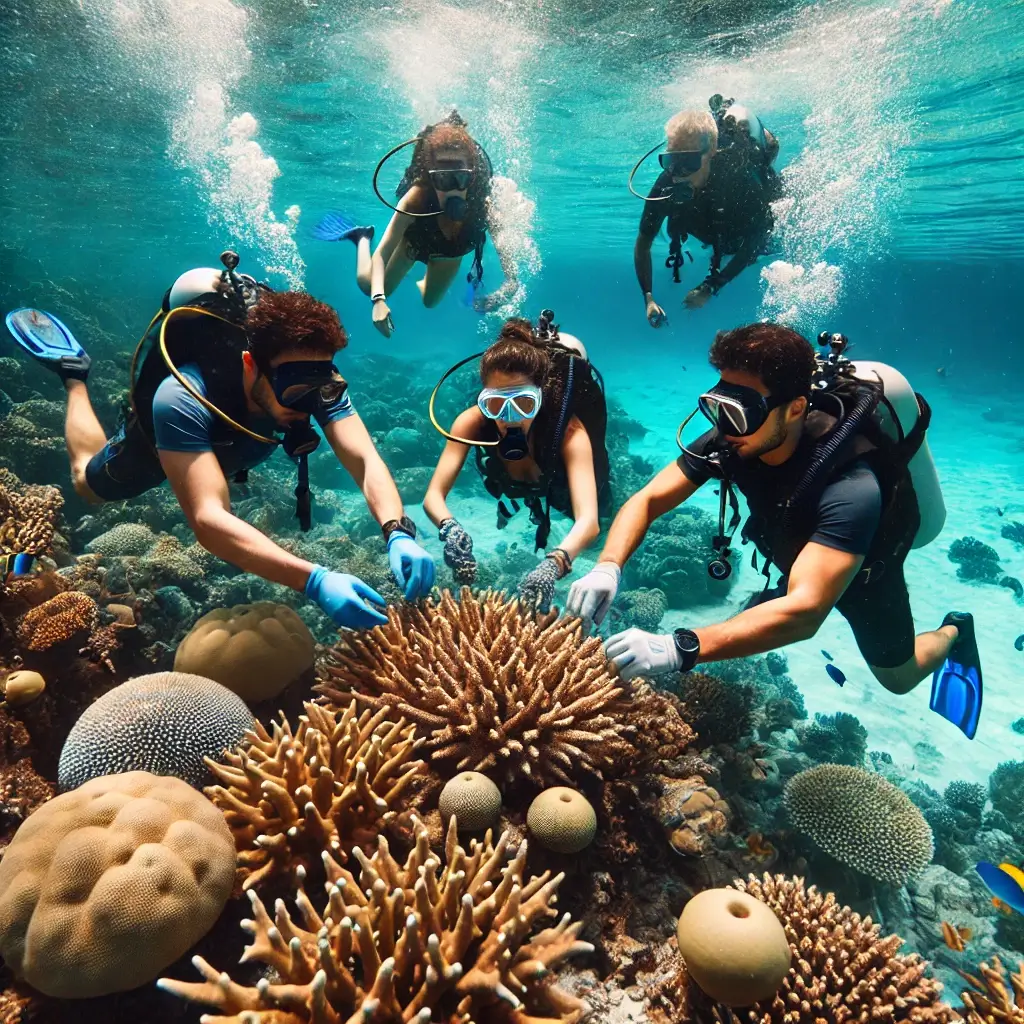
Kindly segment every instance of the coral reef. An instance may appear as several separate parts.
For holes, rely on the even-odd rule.
[[[219,784],[207,788],[206,793],[225,814],[239,852],[239,864],[247,874],[244,888],[255,886],[292,865],[315,863],[325,849],[344,860],[353,846],[370,841],[394,815],[415,776],[423,770],[424,762],[411,758],[420,743],[404,720],[388,721],[387,708],[359,713],[355,700],[340,714],[309,702],[294,731],[283,714],[270,733],[258,722],[246,735],[241,747],[224,755],[222,764],[208,758],[207,765]]]
[[[960,994],[967,1012],[965,1018],[969,1024],[1024,1024],[1024,963],[1020,963],[1017,974],[1010,973],[1009,980],[1011,987],[1007,987],[1006,970],[997,956],[991,963],[981,963],[978,968],[979,977],[961,971],[961,974],[971,987]]]
[[[131,522],[123,522],[89,541],[85,546],[85,552],[107,556],[125,557],[143,555],[156,543],[156,538],[151,529],[143,523]]]
[[[317,688],[335,706],[354,698],[372,709],[385,709],[414,721],[434,764],[451,762],[457,770],[471,769],[512,781],[525,776],[538,785],[554,782],[573,784],[576,780],[626,767],[635,750],[624,685],[609,675],[599,638],[585,638],[579,620],[557,620],[555,613],[534,617],[521,612],[517,603],[488,592],[478,597],[463,589],[459,603],[446,591],[438,602],[388,607],[388,623],[369,632],[345,634],[326,665],[327,680]]]
[[[753,690],[750,686],[727,683],[717,677],[703,673],[696,672],[679,676],[677,686],[682,702],[682,715],[695,732],[701,745],[734,744],[752,731]]]
[[[61,493],[56,487],[23,484],[9,469],[0,469],[0,554],[21,553],[39,556],[50,553],[53,548],[54,538],[64,501]]]
[[[953,809],[962,813],[970,820],[980,824],[988,796],[984,787],[979,784],[958,780],[948,784],[944,792],[944,799]]]
[[[1018,599],[1024,598],[1024,586],[1019,579],[1005,574],[1000,564],[999,555],[993,548],[970,536],[955,540],[948,551],[948,558],[958,565],[957,572],[958,578],[968,582],[998,585],[1012,590]]]
[[[906,794],[880,776],[856,767],[825,764],[802,772],[790,780],[785,789],[785,806],[797,828],[833,857],[871,878],[900,886],[924,869],[933,856],[933,836],[927,821]]]
[[[861,767],[866,757],[868,733],[855,716],[844,712],[838,712],[832,715],[816,713],[814,721],[798,729],[799,749],[810,757],[815,763],[822,764],[828,763]]]
[[[76,591],[69,591],[57,595],[28,612],[20,622],[18,630],[19,642],[29,651],[44,651],[70,640],[83,633],[91,633],[97,623],[98,608],[94,599]]]
[[[729,808],[716,789],[708,785],[699,776],[686,779],[662,779],[662,792],[657,804],[657,812],[671,847],[680,856],[699,857],[712,851],[715,838],[726,833],[730,818]]]
[[[70,731],[59,758],[58,779],[62,790],[72,789],[95,777],[137,770],[176,776],[197,787],[208,779],[204,758],[236,745],[253,723],[253,716],[241,699],[216,682],[199,676],[163,671],[134,678],[108,691],[85,711]]]
[[[651,632],[657,632],[668,605],[665,593],[658,589],[641,588],[622,592],[616,598],[615,609],[619,611],[625,621],[620,628],[630,626]]]
[[[438,799],[438,809],[445,826],[455,816],[459,831],[481,831],[496,825],[501,809],[501,794],[494,782],[480,772],[460,772],[444,784]]]
[[[595,809],[580,792],[566,787],[553,787],[541,792],[532,802],[527,813],[527,824],[530,832],[545,849],[567,854],[578,853],[591,844],[597,831],[597,819]]]
[[[1011,827],[1015,837],[1024,842],[1024,761],[1007,761],[999,764],[989,777],[989,795],[995,812],[1002,814]]]
[[[279,901],[272,918],[256,894],[251,892],[253,941],[243,957],[272,967],[276,979],[249,988],[232,981],[200,957],[194,963],[207,981],[197,984],[161,978],[161,989],[215,1007],[220,1014],[255,1024],[360,1021],[375,1022],[484,1021],[493,1024],[574,1024],[583,1014],[584,1004],[556,986],[556,971],[567,958],[594,948],[576,938],[580,928],[565,915],[556,925],[536,930],[539,923],[555,914],[552,905],[563,875],[525,878],[526,844],[521,844],[512,861],[505,860],[510,838],[505,832],[495,844],[473,842],[468,853],[459,846],[454,821],[447,832],[444,866],[430,848],[425,827],[417,827],[415,844],[403,865],[395,860],[382,836],[371,857],[358,850],[359,879],[329,856],[323,857],[329,880],[327,905],[318,913],[303,888],[304,871],[297,874],[297,921]]]
[[[1001,529],[1001,536],[1005,539],[1007,539],[1019,547],[1024,547],[1024,523],[1017,521],[1012,521],[1003,525]]]
[[[59,998],[85,998],[131,989],[155,977],[210,929],[230,896],[234,875],[234,853],[230,835],[219,812],[201,795],[177,779],[133,772],[94,780],[41,806],[20,828],[0,864],[0,952],[8,966],[37,990]]]

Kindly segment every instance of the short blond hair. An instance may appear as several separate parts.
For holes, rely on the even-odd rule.
[[[710,112],[702,110],[683,110],[673,116],[665,125],[665,133],[670,149],[684,149],[688,148],[699,149],[717,149],[718,133],[717,123]]]

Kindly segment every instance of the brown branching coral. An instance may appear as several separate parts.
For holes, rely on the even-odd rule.
[[[51,486],[25,485],[9,470],[0,469],[0,553],[43,555],[51,551],[58,518],[64,502],[59,489]]]
[[[445,843],[445,867],[430,848],[426,827],[416,822],[416,842],[404,864],[395,860],[382,836],[371,857],[355,849],[360,868],[358,879],[327,854],[323,858],[328,878],[326,907],[318,913],[304,889],[304,870],[297,871],[297,921],[279,900],[272,916],[254,891],[250,893],[254,918],[246,925],[253,938],[242,959],[269,965],[278,979],[249,987],[234,983],[199,956],[192,961],[206,979],[203,984],[161,979],[157,984],[167,992],[217,1008],[222,1024],[429,1024],[573,1024],[581,1018],[585,1004],[556,986],[554,972],[569,956],[594,950],[576,938],[582,923],[571,924],[568,913],[555,925],[535,930],[544,919],[555,916],[556,891],[564,876],[546,873],[525,881],[526,842],[508,860],[509,834],[472,843],[468,853],[459,845],[454,818]]]
[[[59,594],[31,610],[22,618],[18,631],[19,640],[28,651],[43,651],[69,640],[81,632],[92,632],[96,625],[98,617],[98,608],[94,600],[85,594],[73,591]]]
[[[557,619],[556,612],[535,616],[521,612],[518,603],[491,592],[475,596],[465,587],[458,602],[446,591],[439,602],[388,606],[388,623],[365,633],[346,633],[326,668],[328,678],[318,689],[335,706],[354,697],[372,709],[388,709],[409,718],[426,739],[432,761],[449,761],[455,770],[472,769],[514,781],[524,775],[538,784],[577,784],[583,776],[600,777],[610,769],[627,764],[635,753],[629,703],[619,680],[609,674],[599,638],[585,638],[579,619]]]
[[[419,744],[406,720],[388,721],[388,709],[359,712],[355,700],[340,714],[308,702],[294,732],[284,715],[269,734],[259,722],[236,751],[225,755],[226,765],[206,759],[208,767],[221,784],[206,788],[206,794],[223,812],[235,838],[239,865],[249,873],[243,887],[247,889],[294,865],[318,860],[325,849],[342,859],[357,844],[371,841],[394,815],[414,777],[424,769],[423,761],[411,759]]]
[[[994,957],[991,963],[983,963],[979,965],[980,978],[964,972],[960,972],[971,987],[961,993],[968,1024],[1024,1024],[1024,961],[1019,965],[1018,972],[1009,976],[1011,988],[1007,986],[1006,971],[998,957]]]
[[[720,744],[734,744],[752,731],[752,720],[753,692],[751,687],[727,683],[717,677],[698,672],[687,675],[681,678],[683,713],[684,717],[696,732],[702,747]]]
[[[120,648],[121,640],[119,634],[121,630],[135,628],[134,620],[130,625],[119,621],[115,621],[107,625],[96,629],[92,632],[86,645],[79,650],[79,654],[87,656],[93,661],[103,665],[109,672],[114,673],[115,669],[112,659],[113,654]]]

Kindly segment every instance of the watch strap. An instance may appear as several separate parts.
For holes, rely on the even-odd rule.
[[[696,633],[689,629],[681,628],[673,631],[673,637],[676,648],[681,658],[680,672],[689,672],[695,667],[700,655],[700,642]]]
[[[416,538],[417,530],[414,522],[407,516],[403,515],[400,519],[393,519],[386,522],[381,526],[382,534],[386,544],[395,532],[400,532],[405,534],[414,539]]]

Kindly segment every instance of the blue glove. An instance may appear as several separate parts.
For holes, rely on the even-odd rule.
[[[432,557],[409,535],[397,530],[390,535],[387,546],[390,567],[397,582],[404,591],[404,596],[407,601],[413,601],[428,596],[434,584],[435,574],[435,565]]]
[[[314,601],[337,625],[352,628],[368,628],[388,622],[386,616],[370,605],[368,601],[383,606],[387,603],[375,591],[357,577],[345,573],[330,571],[321,566],[315,566],[311,572],[304,590],[305,595]]]

